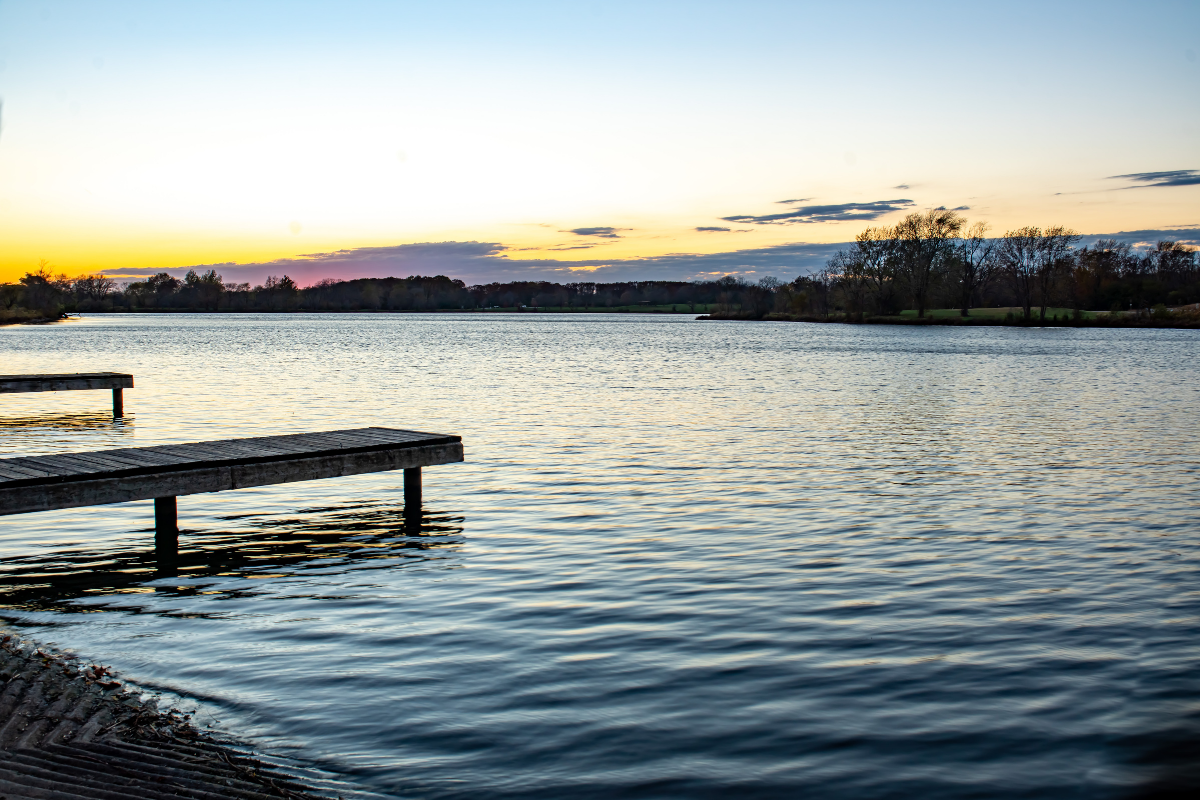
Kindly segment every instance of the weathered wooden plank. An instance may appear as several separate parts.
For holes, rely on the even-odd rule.
[[[119,452],[128,453],[130,457],[141,456],[166,463],[176,460],[189,460],[191,457],[179,450],[186,446],[182,444],[170,444],[168,445],[157,445],[133,448],[122,448]]]
[[[31,478],[42,480],[52,477],[53,474],[43,469],[40,469],[32,465],[27,465],[23,463],[24,459],[7,459],[0,462],[6,472],[14,472],[19,474],[23,477],[8,479],[11,480],[25,480]]]
[[[187,458],[197,462],[206,462],[216,464],[226,464],[278,459],[289,459],[303,456],[318,452],[326,452],[331,448],[312,449],[290,448],[279,446],[273,447],[261,445],[253,440],[251,444],[227,442],[201,443],[162,447],[160,452]]]
[[[339,432],[333,432],[318,434],[325,440],[338,443],[342,446],[362,447],[402,445],[413,442],[420,441],[440,440],[444,438],[437,435],[417,432],[388,431],[387,429],[362,429]]]
[[[13,466],[29,470],[37,470],[43,480],[64,479],[74,474],[79,470],[67,462],[55,461],[65,456],[72,458],[79,457],[91,462],[95,462],[96,456],[92,454],[72,453],[68,454],[41,456],[30,456],[0,460],[0,465],[6,467]],[[159,469],[193,463],[187,459],[175,458],[159,458],[152,454],[140,453],[140,465],[131,464],[118,469],[114,467],[113,472],[132,469]],[[98,451],[106,453],[112,453],[123,460],[135,458],[125,455],[125,451]]]
[[[247,444],[276,447],[291,453],[318,452],[340,447],[354,446],[362,446],[367,443],[360,439],[340,438],[323,433],[308,433],[275,436],[262,439],[249,440]]]
[[[0,376],[0,393],[19,393],[76,390],[122,389],[134,387],[133,376],[129,374],[105,372],[100,373],[50,374],[13,375]]]
[[[295,450],[280,446],[274,447],[256,442],[252,444],[243,444],[235,442],[221,442],[210,445],[201,443],[182,445],[170,451],[174,453],[189,453],[198,458],[205,458],[224,461],[233,459],[282,457],[295,455]]]
[[[42,471],[33,470],[10,462],[0,462],[0,482],[8,480],[26,480],[32,478],[45,478],[49,474]]]
[[[74,454],[55,455],[34,457],[27,457],[23,460],[22,464],[45,469],[55,475],[61,476],[112,472],[111,468],[100,465],[91,460],[77,458]]]
[[[390,448],[407,446],[419,440],[403,441],[386,441],[357,438],[323,437],[319,439],[308,439],[294,443],[294,454],[299,455],[338,451],[353,451],[383,448]]]
[[[366,446],[403,444],[414,441],[431,438],[427,435],[422,434],[402,435],[389,435],[385,432],[378,433],[368,429],[360,431],[334,432],[327,434],[322,434],[322,438],[329,441],[351,446]]]
[[[92,472],[119,473],[139,469],[143,469],[148,465],[145,461],[113,455],[114,451],[85,451],[43,458],[50,459],[58,459],[69,457],[72,463],[77,463],[81,466],[89,465],[94,468],[87,470]]]
[[[398,447],[394,449],[312,456],[248,464],[237,464],[155,472],[147,474],[46,483],[33,486],[10,487],[0,484],[0,514],[11,514],[131,501],[336,477],[459,462],[463,460],[462,442]]]
[[[90,461],[98,464],[107,466],[110,470],[118,471],[145,467],[149,465],[145,459],[140,459],[120,454],[123,451],[111,450],[104,451],[88,451],[72,453],[73,457]],[[130,452],[138,452],[134,450]]]

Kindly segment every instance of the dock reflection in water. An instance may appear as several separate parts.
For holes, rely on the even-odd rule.
[[[463,517],[447,512],[427,509],[417,525],[410,525],[403,516],[402,503],[359,503],[299,510],[294,517],[230,516],[227,521],[253,525],[250,530],[181,530],[178,561],[161,563],[153,547],[153,528],[145,529],[147,548],[98,547],[63,548],[24,557],[8,557],[0,565],[0,608],[31,612],[92,613],[100,610],[171,614],[171,609],[139,603],[136,598],[151,592],[160,598],[205,595],[246,598],[257,595],[263,579],[291,578],[316,569],[326,574],[356,570],[393,569],[415,563],[444,562],[439,566],[452,567],[463,539]],[[187,616],[202,618],[210,614],[192,609]],[[174,577],[179,581],[164,584],[161,579]]]
[[[113,417],[111,412],[85,412],[83,413],[59,413],[28,415],[0,415],[0,430],[6,437],[19,435],[23,432],[58,430],[75,433],[86,431],[99,431],[126,434],[132,433],[133,416]]]

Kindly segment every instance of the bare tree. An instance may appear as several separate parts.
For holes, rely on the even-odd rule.
[[[1060,226],[1049,227],[1045,231],[1032,225],[1005,233],[998,247],[999,260],[1022,304],[1025,319],[1030,321],[1035,294],[1039,303],[1041,320],[1045,320],[1045,313],[1050,300],[1051,289],[1057,276],[1065,267],[1073,246],[1081,238],[1076,232]]]
[[[1187,279],[1196,271],[1196,248],[1189,246],[1177,241],[1164,240],[1157,242],[1155,249],[1148,254],[1148,259],[1151,263],[1154,272],[1164,276],[1176,276]]]
[[[1025,319],[1030,320],[1037,269],[1039,262],[1039,251],[1042,231],[1038,227],[1027,226],[1016,230],[1006,232],[999,244],[997,250],[999,261],[1014,290],[1023,309]]]
[[[1047,307],[1051,299],[1051,293],[1057,279],[1068,267],[1068,260],[1074,246],[1081,238],[1078,233],[1062,226],[1053,226],[1045,230],[1041,237],[1038,248],[1039,259],[1036,274],[1037,286],[1040,305],[1040,320],[1045,321]]]
[[[908,214],[894,229],[900,258],[899,263],[908,282],[919,317],[924,317],[931,283],[935,272],[944,262],[965,223],[965,218],[953,211],[941,208],[919,213]]]
[[[996,241],[985,237],[989,226],[984,222],[976,222],[964,233],[955,253],[961,314],[964,318],[968,315],[975,293],[986,288],[993,278],[996,264]]]
[[[101,300],[115,290],[116,282],[102,274],[80,276],[73,283],[73,289],[75,293],[91,300]]]
[[[1093,246],[1081,248],[1077,253],[1073,284],[1075,292],[1075,303],[1079,308],[1092,307],[1101,290],[1104,286],[1118,281],[1131,271],[1125,264],[1130,261],[1136,262],[1137,258],[1132,254],[1130,245],[1110,239],[1099,239]]]
[[[879,313],[887,315],[897,312],[898,291],[896,278],[897,264],[897,241],[893,229],[886,227],[866,228],[857,236],[851,251],[851,258],[859,264],[858,270],[869,292],[874,296],[876,307]]]
[[[863,264],[852,252],[839,251],[827,263],[825,272],[840,288],[846,302],[847,315],[853,315],[861,319],[864,311],[867,283],[863,270]]]

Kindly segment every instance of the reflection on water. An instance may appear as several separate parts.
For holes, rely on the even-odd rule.
[[[22,434],[49,430],[66,432],[101,431],[123,434],[132,434],[133,416],[115,417],[110,413],[81,412],[79,413],[53,413],[17,416],[0,414],[0,435],[9,436],[18,436]]]
[[[148,592],[169,596],[255,597],[266,579],[297,577],[312,569],[335,575],[352,570],[395,569],[414,562],[446,562],[441,566],[452,566],[462,539],[463,517],[427,510],[416,529],[403,518],[403,506],[379,503],[301,509],[297,516],[264,518],[251,514],[231,517],[251,527],[236,531],[182,529],[178,556],[164,565],[153,547],[153,528],[146,530],[149,549],[83,548],[60,549],[25,557],[10,557],[0,564],[0,608],[67,613],[91,613],[97,611],[155,612],[137,598]],[[250,581],[211,583],[208,578],[242,578]],[[164,577],[179,577],[175,583],[162,583]],[[72,602],[86,598],[92,601],[84,605]]]
[[[135,427],[36,427],[0,431],[0,455],[16,455],[380,425],[463,435],[467,462],[425,470],[425,527],[411,534],[401,516],[402,476],[386,473],[181,497],[182,558],[173,577],[157,572],[149,502],[0,518],[0,600],[30,635],[117,668],[126,678],[199,701],[222,729],[391,797],[490,798],[1098,798],[1118,800],[1193,787],[1200,728],[1200,437],[1200,331],[943,328],[694,322],[674,316],[100,315],[55,328],[0,331],[0,355],[10,372],[82,371],[99,362],[137,376]],[[10,419],[46,411],[45,399],[14,399],[2,405]],[[54,410],[95,412],[94,400],[60,395]]]

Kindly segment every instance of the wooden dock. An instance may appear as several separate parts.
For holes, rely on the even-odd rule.
[[[123,416],[123,389],[135,387],[132,374],[107,372],[95,373],[0,375],[0,393],[20,393],[77,390],[112,390],[113,416],[118,417]]]
[[[0,515],[155,499],[156,546],[161,560],[177,553],[177,496],[403,469],[405,513],[411,520],[421,512],[421,467],[464,461],[461,437],[386,428],[370,428],[286,435],[0,459]]]

